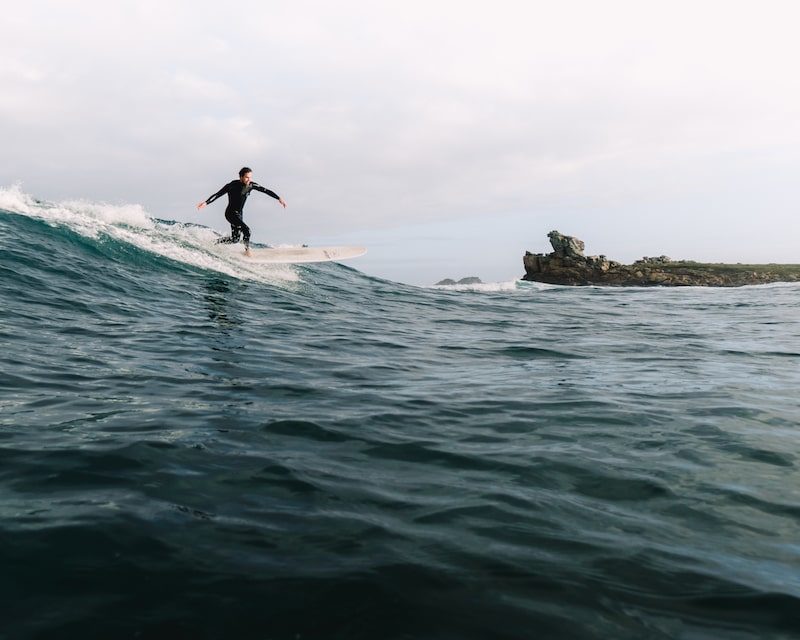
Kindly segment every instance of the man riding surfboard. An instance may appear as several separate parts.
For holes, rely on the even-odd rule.
[[[241,235],[245,246],[245,255],[250,256],[250,229],[243,221],[243,209],[250,192],[254,190],[264,193],[278,200],[285,209],[287,203],[274,192],[252,181],[252,170],[248,167],[243,167],[239,173],[239,179],[226,184],[217,192],[204,201],[197,204],[197,209],[200,210],[220,197],[224,194],[228,194],[228,204],[225,211],[225,217],[231,226],[231,233],[230,237],[221,238],[218,242],[223,243],[238,243]]]

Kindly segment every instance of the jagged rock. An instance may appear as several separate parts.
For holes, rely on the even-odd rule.
[[[554,230],[547,234],[555,253],[565,257],[583,257],[585,246],[584,242],[574,237],[564,235]]]
[[[447,278],[437,282],[435,286],[448,286],[455,285],[457,284],[455,280],[448,278]]]
[[[646,256],[629,266],[607,259],[605,255],[587,257],[583,255],[584,241],[552,231],[547,235],[554,250],[549,254],[533,254],[527,251],[522,259],[526,272],[522,279],[555,284],[578,285],[644,286],[737,286],[775,282],[800,282],[800,265],[778,265],[774,264],[758,265],[703,264],[689,261],[675,261],[664,255],[655,258]]]
[[[645,264],[652,265],[667,264],[673,262],[672,259],[664,255],[657,257],[648,257],[646,256],[634,262],[633,264]]]

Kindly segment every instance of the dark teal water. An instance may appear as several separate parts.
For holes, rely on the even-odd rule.
[[[523,283],[457,290],[426,289],[375,279],[345,265],[252,268],[214,245],[207,229],[151,221],[138,209],[75,203],[43,206],[12,189],[0,199],[0,638],[799,638],[800,634],[800,287],[793,285],[723,289],[617,289],[546,287]]]

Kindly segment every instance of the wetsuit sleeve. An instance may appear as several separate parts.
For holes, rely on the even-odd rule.
[[[226,192],[228,186],[227,184],[224,186],[217,192],[211,196],[206,200],[206,204],[210,204],[221,196]]]
[[[276,199],[281,199],[278,195],[272,191],[255,183],[251,182],[252,188],[256,190],[266,194]]]

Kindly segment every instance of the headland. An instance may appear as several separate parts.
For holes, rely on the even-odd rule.
[[[705,263],[683,260],[673,260],[666,256],[645,257],[628,265],[607,259],[605,255],[593,256],[584,256],[585,243],[577,238],[552,231],[547,235],[554,250],[549,254],[534,254],[527,251],[523,259],[525,271],[522,280],[564,285],[644,286],[698,286],[729,287],[784,282],[800,282],[800,264],[743,264]]]

